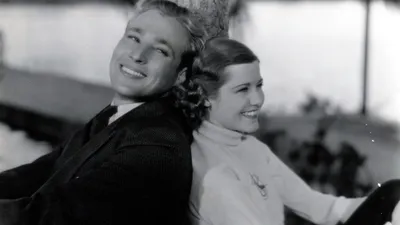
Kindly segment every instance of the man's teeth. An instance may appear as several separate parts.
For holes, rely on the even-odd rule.
[[[122,66],[122,71],[126,73],[131,76],[140,77],[142,78],[145,77],[143,74],[137,72],[130,69],[126,67]]]
[[[253,117],[257,116],[258,112],[257,110],[253,111],[250,111],[241,113],[244,114],[242,115],[249,117]]]

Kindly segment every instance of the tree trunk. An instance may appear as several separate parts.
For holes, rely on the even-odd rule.
[[[176,3],[181,6],[188,8],[194,12],[198,16],[200,21],[205,25],[210,37],[223,36],[228,37],[229,22],[228,13],[229,0],[168,0]]]

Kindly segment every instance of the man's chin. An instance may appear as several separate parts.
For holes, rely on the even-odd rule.
[[[132,91],[133,88],[131,88],[124,86],[116,86],[118,87],[113,87],[114,90],[117,94],[118,95],[124,98],[133,98],[139,94],[135,91]]]

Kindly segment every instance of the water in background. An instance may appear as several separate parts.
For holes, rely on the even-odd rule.
[[[47,143],[34,141],[27,137],[26,133],[22,131],[12,131],[4,124],[0,123],[0,172],[23,164],[31,162],[40,156],[49,152],[52,148]]]
[[[108,66],[112,52],[118,41],[122,37],[128,17],[126,15],[124,10],[115,6],[90,4],[91,5],[50,6],[20,5],[0,6],[0,29],[3,33],[5,45],[4,61],[12,67],[37,72],[52,73],[56,75],[69,77],[86,82],[104,85],[109,85]]]

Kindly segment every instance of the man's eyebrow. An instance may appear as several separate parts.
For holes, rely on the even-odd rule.
[[[128,26],[127,31],[133,31],[140,34],[142,33],[142,29],[140,28],[133,27],[129,27]]]

